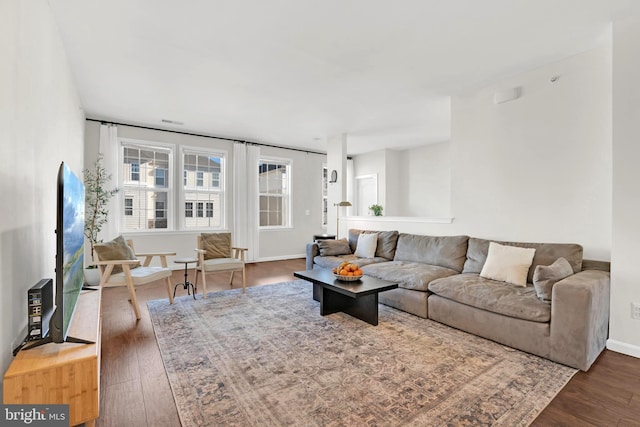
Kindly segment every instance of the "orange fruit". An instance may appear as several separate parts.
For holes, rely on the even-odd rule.
[[[347,275],[348,271],[349,270],[343,269],[341,270],[340,270],[339,274],[342,275]]]
[[[350,271],[345,275],[350,276],[354,276],[354,273]]]
[[[363,275],[363,271],[359,269],[357,269],[354,272],[354,274],[355,276],[359,276]]]

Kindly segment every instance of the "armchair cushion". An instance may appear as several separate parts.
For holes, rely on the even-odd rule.
[[[132,260],[136,260],[137,258],[134,252],[121,235],[108,242],[95,244],[94,246],[94,250],[101,261]],[[123,271],[121,265],[114,265],[111,275],[120,273]],[[139,266],[131,267],[132,269]]]
[[[205,260],[223,258],[231,258],[231,233],[202,233],[202,249],[205,250],[204,258]]]
[[[243,270],[244,262],[236,258],[218,258],[206,260],[202,266],[198,266],[198,269],[204,269],[205,272],[222,271],[226,271]]]
[[[171,277],[172,273],[170,269],[161,267],[137,267],[131,270],[131,276],[134,285],[140,285],[168,277]],[[124,272],[120,272],[115,274],[110,274],[108,282],[103,286],[107,287],[114,286],[121,286],[126,285],[126,278]]]

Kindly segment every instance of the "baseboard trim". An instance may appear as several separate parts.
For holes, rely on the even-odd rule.
[[[608,339],[606,345],[607,349],[620,353],[628,355],[633,357],[640,358],[640,346],[638,346],[619,341],[611,339]]]
[[[295,254],[293,255],[278,256],[272,257],[262,257],[255,261],[256,262],[261,262],[276,261],[294,259],[305,258],[307,254]]]

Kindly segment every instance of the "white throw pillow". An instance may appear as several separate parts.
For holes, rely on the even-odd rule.
[[[480,274],[481,277],[510,283],[522,287],[526,287],[528,271],[532,263],[535,252],[535,248],[525,248],[501,245],[494,242],[490,242],[487,258]]]
[[[366,233],[368,234],[361,233],[358,238],[355,254],[357,257],[366,258],[374,258],[377,246],[378,237],[378,233]]]

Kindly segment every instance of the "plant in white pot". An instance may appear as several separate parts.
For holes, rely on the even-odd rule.
[[[118,188],[110,189],[105,188],[111,179],[111,176],[102,165],[103,154],[99,153],[93,164],[92,169],[83,169],[85,192],[85,220],[84,233],[89,241],[91,249],[91,258],[93,264],[94,258],[94,245],[103,241],[97,237],[103,226],[107,223],[109,210],[108,205],[111,198],[118,192]],[[89,285],[96,285],[100,283],[99,271],[96,265],[92,264],[85,269],[85,282]]]
[[[374,216],[382,216],[382,213],[383,209],[382,205],[376,204],[369,206],[369,210],[373,213]]]

